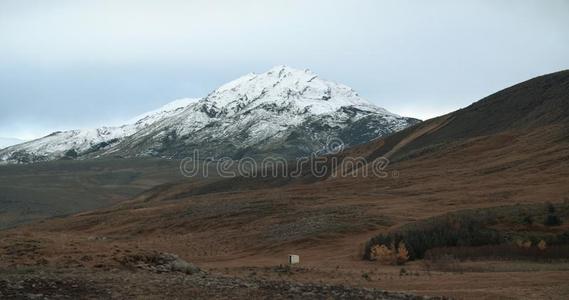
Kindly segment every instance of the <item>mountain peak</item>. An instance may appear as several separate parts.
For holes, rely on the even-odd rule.
[[[349,145],[361,143],[402,129],[419,121],[393,114],[364,100],[350,87],[323,79],[308,69],[302,70],[283,65],[278,65],[261,74],[250,73],[225,84],[200,99],[184,99],[176,101],[149,113],[140,116],[128,124],[118,127],[107,127],[91,130],[74,130],[62,132],[0,151],[0,162],[31,162],[61,158],[66,156],[67,151],[73,150],[83,158],[111,156],[134,157],[144,156],[179,157],[192,153],[194,148],[215,156],[233,156],[274,152],[292,156],[307,155],[318,149],[331,137],[340,137]]]
[[[345,85],[323,79],[308,69],[301,70],[284,65],[278,65],[261,74],[251,73],[223,85],[208,95],[205,99],[211,106],[231,114],[240,112],[247,108],[253,108],[263,105],[292,108],[298,111],[304,111],[316,115],[331,113],[343,107],[350,107],[354,106],[362,110],[378,112],[386,115],[397,116],[372,104],[360,97],[355,90]]]
[[[312,74],[312,72],[308,69],[301,70],[285,65],[278,65],[273,67],[263,74],[272,75],[277,75],[280,77],[287,75],[295,75]]]

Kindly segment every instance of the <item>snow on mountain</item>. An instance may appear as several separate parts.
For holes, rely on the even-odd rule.
[[[296,157],[309,154],[319,149],[331,138],[340,138],[348,145],[355,145],[405,128],[420,121],[394,114],[363,99],[350,87],[323,79],[309,70],[300,70],[284,66],[277,66],[262,74],[251,73],[223,85],[203,98],[178,100],[159,109],[143,115],[120,127],[106,127],[90,130],[76,130],[53,134],[49,136],[0,151],[0,161],[35,161],[62,157],[70,150],[80,158],[107,156],[136,157],[140,156],[183,157],[192,154],[195,149],[200,150],[202,155],[210,157],[241,157],[245,155],[266,155],[274,153],[290,157]]]
[[[142,114],[138,118],[128,121],[126,125],[91,129],[83,129],[55,132],[41,138],[19,144],[0,150],[0,163],[18,162],[23,163],[55,159],[71,155],[73,159],[77,155],[87,152],[95,152],[109,147],[122,139],[135,133],[145,127],[162,118],[166,118],[181,108],[197,100],[195,99],[186,98],[173,101],[156,110]]]
[[[363,99],[352,89],[344,85],[320,79],[317,75],[307,69],[299,70],[284,66],[277,66],[264,73],[259,75],[252,73],[221,86],[207,97],[209,101],[215,103],[216,106],[225,108],[229,114],[240,112],[242,104],[258,106],[267,103],[277,103],[294,105],[313,114],[320,114],[331,113],[345,106],[357,106],[367,110],[395,116],[383,109],[373,105]]]
[[[165,105],[155,110],[150,111],[137,116],[127,121],[127,124],[142,123],[148,125],[171,114],[174,112],[200,100],[200,98],[181,98],[168,103]]]
[[[203,155],[217,157],[227,156],[236,158],[245,155],[260,155],[275,153],[295,157],[311,153],[331,138],[342,138],[346,144],[351,145],[368,141],[404,128],[419,121],[399,116],[368,102],[347,86],[322,79],[309,70],[299,70],[284,66],[277,66],[262,74],[249,74],[221,86],[202,99],[189,105],[170,117],[162,119],[132,135],[110,150],[109,154],[125,156],[149,156],[181,157],[192,154],[197,148]]]

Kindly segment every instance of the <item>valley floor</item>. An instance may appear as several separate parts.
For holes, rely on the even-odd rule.
[[[270,280],[255,278],[243,278],[214,274],[197,274],[191,275],[179,273],[158,274],[150,272],[134,272],[115,269],[108,271],[62,270],[49,270],[39,268],[29,269],[4,271],[0,279],[0,298],[5,299],[135,299],[141,298],[146,299],[297,299],[320,298],[365,299],[424,299],[423,297],[402,293],[384,291],[376,289],[317,283],[304,283],[285,280]]]
[[[145,298],[150,299],[168,298],[286,299],[326,298],[347,299],[415,299],[415,295],[419,297],[447,297],[459,299],[565,299],[569,292],[569,261],[540,262],[520,261],[457,261],[433,262],[425,260],[414,261],[401,266],[386,266],[373,261],[365,261],[341,248],[335,251],[323,246],[307,246],[294,252],[300,255],[301,263],[291,267],[286,265],[286,252],[217,257],[183,258],[196,264],[200,271],[188,272],[160,268],[160,261],[156,256],[168,247],[142,241],[86,236],[73,236],[58,234],[37,234],[29,232],[8,233],[2,232],[0,246],[0,299],[68,299],[72,298],[103,299]],[[141,257],[150,257],[142,263]]]

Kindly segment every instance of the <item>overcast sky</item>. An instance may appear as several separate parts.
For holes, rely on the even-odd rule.
[[[263,72],[275,65],[283,64],[298,68],[309,68],[323,78],[349,85],[370,101],[398,114],[425,119],[461,108],[489,94],[518,82],[540,75],[569,68],[569,1],[419,1],[331,1],[190,1],[56,1],[1,0],[0,5],[0,137],[35,138],[53,131],[116,124],[178,98],[203,96],[223,83],[250,72]]]

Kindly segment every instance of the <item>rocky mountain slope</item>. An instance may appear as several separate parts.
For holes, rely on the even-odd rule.
[[[369,164],[365,167],[370,173],[376,158],[389,159],[389,168],[405,166],[414,174],[428,173],[432,176],[445,176],[450,173],[451,167],[466,171],[459,176],[469,172],[486,179],[487,174],[502,174],[501,180],[507,181],[516,176],[531,177],[537,174],[546,175],[542,172],[546,167],[560,171],[547,173],[556,181],[566,181],[567,173],[562,166],[567,164],[569,155],[569,69],[537,77],[499,91],[480,100],[467,107],[445,115],[430,119],[377,140],[346,149],[338,155],[335,165],[329,165],[327,175],[314,177],[309,166],[305,166],[294,182],[309,183],[326,179],[342,166],[344,158],[362,157]],[[234,189],[263,188],[291,184],[289,178],[268,178],[258,177],[245,179],[237,177],[225,179],[222,185],[218,183],[197,189],[192,187],[192,194],[226,191]],[[374,177],[362,179],[358,176],[354,177],[329,178],[333,182],[346,181],[360,181],[350,183],[362,188],[361,181],[374,181],[379,179]],[[177,192],[187,196],[190,190],[181,183]],[[517,175],[510,175],[514,170],[521,172]],[[474,177],[464,177],[471,183]],[[386,182],[382,177],[379,184]],[[479,170],[480,174],[471,170]],[[564,192],[569,191],[565,186]],[[443,190],[447,187],[438,187]]]
[[[100,150],[111,147],[126,137],[129,136],[161,119],[167,118],[177,113],[182,108],[198,100],[187,98],[173,101],[156,110],[141,115],[132,120],[126,125],[111,127],[104,127],[92,129],[83,129],[55,132],[42,138],[23,143],[17,144],[0,150],[0,164],[5,163],[26,163],[64,158],[76,158],[85,154],[98,152]]]
[[[331,138],[341,138],[346,145],[356,145],[401,130],[420,121],[399,116],[368,102],[347,86],[324,80],[309,70],[299,70],[284,66],[277,66],[262,74],[249,74],[223,85],[204,98],[179,105],[172,105],[144,116],[135,122],[118,127],[106,127],[89,130],[75,130],[55,133],[43,138],[5,149],[0,151],[0,162],[11,162],[22,163],[56,159],[63,157],[77,158],[114,157],[139,157],[144,156],[178,158],[190,155],[197,149],[203,157],[226,157],[239,158],[246,155],[253,156],[275,154],[291,157],[306,155],[323,148]]]

